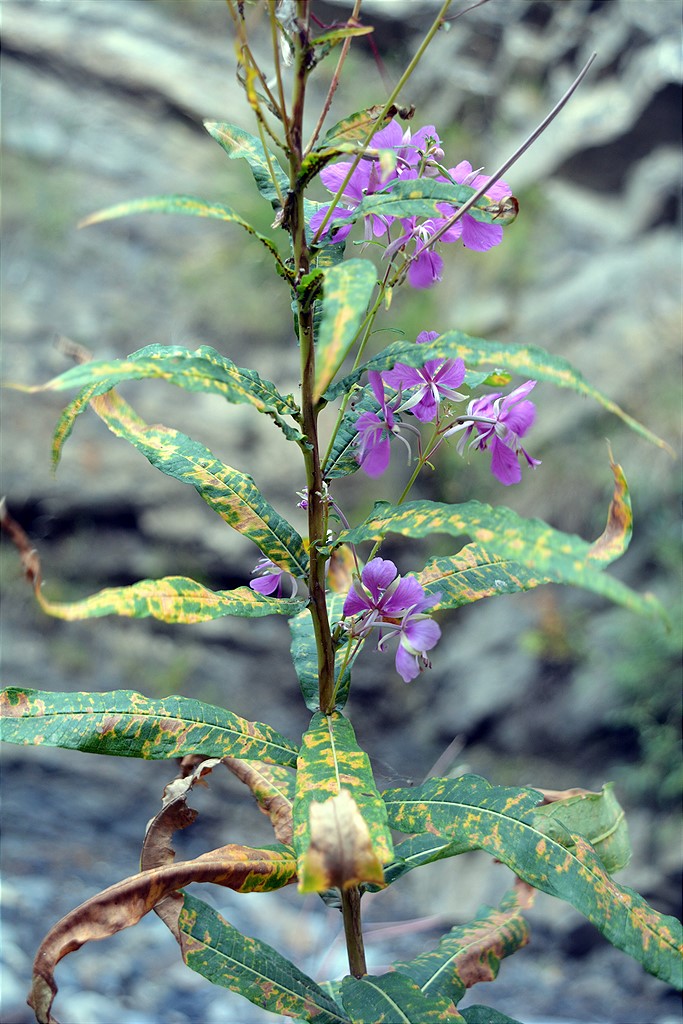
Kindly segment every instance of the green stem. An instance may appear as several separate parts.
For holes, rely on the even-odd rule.
[[[298,300],[297,307],[301,366],[302,428],[305,439],[301,446],[304,457],[308,494],[309,570],[308,586],[318,661],[320,710],[327,715],[333,711],[335,682],[334,663],[334,649],[326,603],[326,557],[319,553],[319,548],[326,540],[327,509],[321,467],[317,420],[318,410],[314,401],[315,361],[313,310]],[[296,52],[291,115],[288,125],[288,141],[290,145],[290,179],[293,191],[303,157],[302,134],[307,75],[310,66],[308,42],[309,0],[298,0],[299,28],[295,41]],[[304,201],[302,190],[298,190],[292,212],[291,231],[296,276],[298,281],[310,270],[310,256],[305,234]]]

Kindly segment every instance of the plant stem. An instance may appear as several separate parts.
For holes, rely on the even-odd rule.
[[[367,974],[367,970],[361,922],[361,912],[360,908],[361,894],[358,886],[341,891],[342,910],[350,973],[356,978],[360,978]]]
[[[306,440],[301,445],[304,457],[308,492],[309,580],[310,611],[315,634],[318,662],[320,710],[327,715],[334,710],[335,670],[334,648],[327,609],[325,588],[326,558],[317,551],[326,539],[327,510],[321,467],[317,419],[319,413],[313,400],[315,380],[315,352],[312,308],[298,300],[297,307],[301,366],[302,428]],[[293,190],[303,159],[302,134],[307,75],[310,66],[308,36],[309,0],[299,0],[297,5],[299,28],[295,40],[295,70],[291,112],[287,132],[290,149],[290,182]],[[298,190],[292,210],[291,233],[297,281],[310,271],[310,257],[305,231],[303,192]]]

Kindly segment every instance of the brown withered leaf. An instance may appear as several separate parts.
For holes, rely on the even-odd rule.
[[[215,766],[221,763],[221,758],[199,758],[191,755],[181,763],[181,774],[165,787],[162,799],[162,809],[148,823],[142,848],[140,863],[142,871],[151,870],[173,862],[176,855],[171,843],[174,832],[186,828],[196,820],[198,812],[187,805],[187,799],[192,788],[198,783],[203,784],[203,777],[211,772]],[[172,892],[152,908],[166,925],[180,944],[178,919],[183,899],[177,892]]]
[[[168,864],[138,873],[106,889],[85,902],[61,919],[45,937],[35,957],[32,989],[28,1000],[40,1024],[59,1024],[51,1011],[57,988],[54,978],[54,970],[61,959],[87,942],[106,938],[136,923],[166,897],[192,882],[212,882],[240,891],[267,891],[296,881],[296,857],[286,851],[254,849],[238,845],[229,845],[210,852],[192,860]],[[183,904],[178,902],[178,915]],[[175,933],[180,932],[176,922]]]
[[[8,512],[5,499],[0,499],[0,528],[7,533],[8,537],[15,546],[20,556],[22,568],[26,577],[38,596],[42,582],[40,563],[39,557],[37,552],[23,528]]]
[[[303,861],[302,881],[320,891],[332,888],[347,889],[365,882],[384,885],[384,877],[382,865],[374,852],[368,827],[349,791],[342,789],[338,794],[323,802],[312,802],[310,809],[310,844]]]
[[[291,846],[293,839],[292,799],[294,782],[292,772],[284,767],[254,760],[247,760],[226,756],[222,761],[236,776],[249,787],[261,811],[269,817],[277,840],[287,846]]]

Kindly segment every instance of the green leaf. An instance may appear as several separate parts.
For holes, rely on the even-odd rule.
[[[467,1024],[522,1024],[522,1022],[512,1018],[498,1010],[481,1005],[472,1005],[462,1010],[462,1015]]]
[[[348,24],[342,27],[329,30],[310,40],[310,45],[314,47],[323,46],[333,46],[347,38],[352,38],[366,35],[374,31],[374,26],[352,25]]]
[[[469,987],[483,981],[493,981],[498,973],[500,961],[526,945],[529,940],[529,929],[521,912],[532,904],[535,890],[518,882],[516,887],[505,895],[497,908],[483,907],[472,922],[454,927],[441,938],[436,948],[421,954],[409,962],[396,962],[391,966],[414,980],[425,995],[448,998],[457,1004]]]
[[[391,827],[407,833],[431,833],[426,842],[432,842],[435,834],[449,841],[451,855],[473,849],[482,849],[506,864],[522,879],[536,888],[569,902],[601,931],[612,944],[640,961],[647,971],[673,985],[681,985],[681,958],[683,930],[677,919],[657,913],[634,891],[615,883],[590,845],[581,836],[573,835],[571,849],[564,837],[562,845],[539,830],[536,824],[536,805],[541,795],[534,790],[490,786],[484,779],[469,775],[453,780],[435,778],[413,789],[393,790],[383,794]]]
[[[325,275],[321,325],[316,346],[316,375],[313,398],[318,401],[338,371],[356,339],[358,331],[365,315],[370,297],[377,282],[377,271],[372,262],[362,259],[350,259],[328,270]]]
[[[14,743],[53,746],[111,755],[158,759],[181,757],[187,754],[201,754],[207,757],[231,756],[265,761],[291,767],[296,765],[297,748],[270,726],[245,720],[227,710],[177,695],[154,701],[130,690],[95,693],[52,692],[9,687],[0,693],[0,709],[3,740]]]
[[[441,1024],[445,1022],[462,1022],[463,1018],[448,998],[426,996],[415,982],[398,971],[380,976],[366,976],[361,979],[346,977],[342,983],[342,1001],[354,1024],[382,1024]]]
[[[614,793],[612,783],[607,783],[600,793],[582,791],[564,796],[560,795],[551,802],[536,808],[533,825],[540,831],[562,845],[573,846],[572,834],[579,834],[589,841],[608,871],[612,872],[622,869],[630,861],[631,849],[625,815]]]
[[[309,610],[305,609],[288,621],[292,637],[290,649],[295,670],[307,708],[314,712],[319,710],[319,681],[318,652],[312,618]],[[351,666],[361,646],[348,661],[340,678],[341,667],[347,655],[347,644],[335,651],[335,666],[337,671],[336,706],[340,710],[347,700],[351,676]],[[328,615],[332,624],[341,618],[345,595],[328,592],[327,597]]]
[[[328,389],[323,398],[330,402],[340,394],[346,393],[367,370],[383,371],[392,368],[398,362],[412,366],[421,366],[429,360],[462,358],[468,367],[495,368],[501,367],[511,372],[541,381],[546,381],[562,388],[567,388],[596,401],[606,409],[626,422],[635,432],[660,448],[671,451],[670,446],[625,412],[608,397],[588,383],[580,372],[561,356],[553,355],[534,345],[503,344],[469,336],[461,331],[450,331],[431,342],[418,345],[408,341],[397,341]]]
[[[422,571],[414,574],[428,595],[439,593],[440,597],[433,610],[458,607],[488,597],[528,590],[551,580],[540,578],[538,574],[515,561],[497,556],[488,546],[475,543],[464,546],[455,556],[436,557],[430,560]],[[607,565],[626,551],[632,532],[632,512],[629,492],[621,466],[611,461],[611,468],[616,482],[605,528],[601,536],[591,545],[587,555],[593,565]]]
[[[270,239],[259,232],[230,207],[224,204],[186,195],[167,195],[150,197],[123,202],[93,213],[82,220],[78,227],[86,227],[107,221],[133,215],[151,213],[183,214],[220,220],[237,224],[262,243],[274,258],[279,272],[291,284],[294,280],[292,272],[285,264],[275,244]]]
[[[207,131],[219,144],[231,159],[245,159],[249,165],[260,194],[272,204],[273,208],[278,208],[281,204],[277,189],[271,176],[271,167],[281,195],[286,195],[289,188],[289,178],[276,159],[269,151],[267,155],[260,140],[237,126],[226,122],[207,122],[203,125]]]
[[[308,572],[308,559],[302,539],[292,526],[264,498],[251,477],[220,462],[209,449],[179,432],[159,424],[148,426],[116,392],[111,391],[105,396],[99,396],[91,402],[93,408],[115,435],[125,438],[160,471],[194,487],[205,502],[233,528],[253,541],[269,559],[298,578],[304,578]]]
[[[106,588],[84,599],[72,602],[57,602],[49,600],[42,590],[36,590],[36,597],[45,612],[54,617],[71,621],[114,615],[137,618],[152,617],[162,622],[192,624],[231,615],[253,618],[274,614],[295,615],[305,607],[305,602],[294,598],[275,598],[262,595],[248,587],[241,587],[227,591],[212,591],[190,578],[170,576],[155,580],[147,579],[128,586]]]
[[[381,115],[385,108],[381,105],[376,105],[353,113],[335,124],[325,135],[315,149],[324,151],[342,144],[353,143],[364,143],[371,133],[387,126],[392,119],[396,108],[390,108],[384,118],[380,120]]]
[[[335,220],[336,227],[352,223],[362,217],[373,215],[406,218],[414,216],[444,218],[442,207],[445,202],[453,207],[453,212],[471,198],[478,190],[470,186],[441,182],[428,178],[421,179],[392,181],[386,191],[379,191],[365,197],[359,205],[345,217]],[[481,222],[505,224],[498,209],[487,196],[483,196],[468,210],[468,215]]]
[[[358,398],[351,401],[344,414],[338,430],[335,435],[332,447],[324,463],[323,476],[329,480],[349,475],[359,470],[359,463],[356,457],[358,446],[358,434],[354,426],[362,412],[368,411],[375,412],[379,409],[379,404],[371,388],[358,390]]]
[[[396,507],[378,501],[367,520],[357,528],[340,532],[333,546],[343,543],[354,544],[372,540],[382,540],[389,532],[418,539],[442,532],[454,536],[468,535],[496,557],[518,562],[537,576],[523,574],[520,589],[551,582],[581,586],[641,614],[667,619],[665,611],[652,594],[639,595],[618,580],[593,567],[591,556],[592,545],[578,537],[557,531],[538,519],[526,520],[510,509],[472,501],[457,505],[427,501],[412,501]]]
[[[297,795],[294,807],[294,847],[297,853],[299,866],[300,891],[320,891],[330,885],[318,886],[310,875],[306,859],[311,845],[311,804],[324,802],[330,797],[337,797],[344,791],[350,793],[369,831],[372,852],[380,865],[388,863],[393,857],[393,847],[384,805],[376,786],[367,754],[358,746],[351,723],[338,711],[326,716],[318,711],[312,718],[310,728],[304,735],[297,765]],[[346,837],[340,835],[340,860],[347,852],[341,848]]]
[[[255,1004],[273,1013],[321,1024],[349,1024],[349,1019],[341,1007],[310,978],[270,946],[260,940],[243,935],[203,901],[186,894],[179,921],[183,959],[189,967],[213,983],[237,992]]]
[[[255,371],[239,367],[208,345],[193,351],[177,346],[150,345],[133,353],[125,359],[82,363],[42,385],[34,386],[17,385],[16,389],[25,392],[59,391],[77,387],[84,388],[61,414],[53,439],[53,465],[57,466],[64,443],[70,434],[75,420],[93,398],[106,393],[122,381],[149,378],[161,379],[190,391],[218,394],[232,404],[245,403],[272,417],[288,438],[296,441],[302,438],[301,432],[282,420],[282,416],[298,416],[299,409],[292,395],[282,396],[271,382],[262,379]]]

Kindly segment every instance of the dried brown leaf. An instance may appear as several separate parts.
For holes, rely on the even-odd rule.
[[[292,778],[291,772],[284,767],[253,760],[245,760],[227,756],[222,762],[243,782],[249,787],[261,811],[269,817],[278,841],[288,846],[292,846],[293,834],[292,800],[287,791],[289,782]]]
[[[57,988],[54,979],[54,970],[61,959],[87,942],[106,938],[136,923],[170,894],[193,882],[212,882],[240,891],[270,890],[296,881],[296,858],[285,851],[254,849],[238,845],[228,845],[189,861],[168,864],[138,873],[106,889],[85,902],[61,919],[45,937],[35,957],[32,990],[28,1000],[41,1024],[59,1024],[51,1011]],[[178,914],[183,903],[178,902]]]

